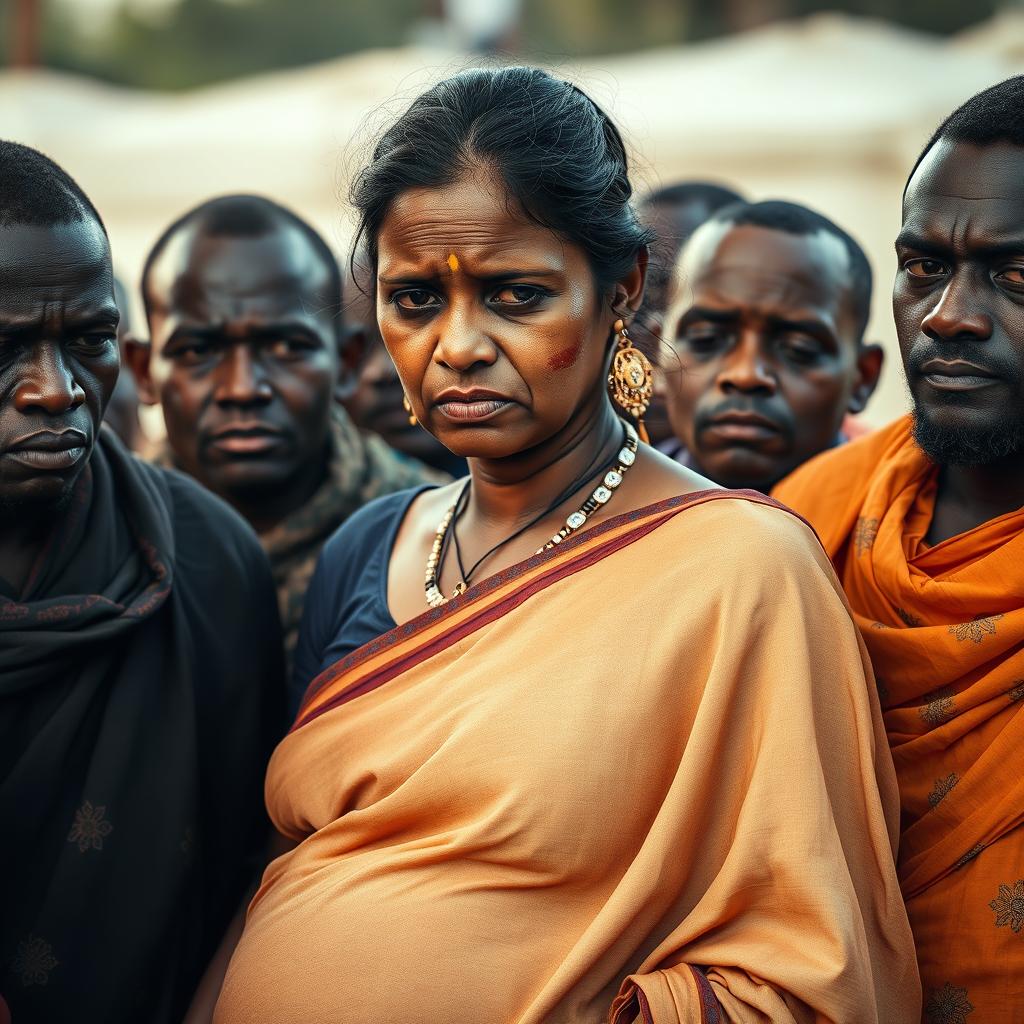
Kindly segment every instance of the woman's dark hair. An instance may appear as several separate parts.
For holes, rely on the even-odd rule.
[[[361,214],[353,252],[363,246],[373,268],[377,262],[377,235],[395,199],[408,189],[441,187],[455,182],[472,166],[492,166],[504,181],[510,197],[529,218],[573,242],[587,253],[600,290],[604,290],[630,270],[641,248],[649,243],[649,234],[639,223],[630,204],[631,193],[625,148],[621,136],[606,114],[578,88],[537,68],[517,66],[499,69],[470,69],[446,79],[419,96],[379,140],[370,163],[357,177],[352,188],[352,203]]]

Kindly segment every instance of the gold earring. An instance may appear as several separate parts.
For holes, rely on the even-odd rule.
[[[403,407],[408,416],[410,425],[414,426],[417,425],[418,420],[414,412],[410,401],[407,395],[403,391]]]
[[[647,357],[634,346],[623,320],[618,319],[612,328],[617,335],[617,344],[611,372],[608,378],[612,397],[618,405],[637,420],[637,430],[642,441],[648,443],[649,439],[642,420],[650,404],[653,392],[653,367]]]

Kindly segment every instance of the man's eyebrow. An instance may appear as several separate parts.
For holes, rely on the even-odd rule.
[[[727,323],[735,321],[739,316],[738,310],[696,306],[692,306],[680,319],[677,326],[677,330],[698,321],[710,321],[716,323]]]
[[[832,340],[838,340],[835,332],[827,321],[815,317],[793,318],[777,315],[772,315],[765,318],[776,330],[780,328],[788,330],[801,331],[816,337]]]
[[[934,238],[930,238],[913,230],[904,228],[897,236],[894,245],[896,249],[909,249],[923,252],[948,253],[952,248],[948,241]]]

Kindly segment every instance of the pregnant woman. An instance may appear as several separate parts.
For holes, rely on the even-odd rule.
[[[327,544],[309,592],[297,657],[298,717],[270,764],[266,799],[285,851],[268,867],[225,981],[215,1017],[218,1024],[495,1024],[755,1021],[918,1022],[921,1007],[913,949],[893,864],[898,798],[869,668],[829,563],[811,531],[789,511],[754,493],[720,490],[641,443],[651,369],[629,332],[643,294],[648,239],[632,213],[626,154],[616,127],[582,91],[537,69],[467,70],[425,92],[383,136],[354,188],[382,336],[405,388],[407,412],[471,467],[463,482],[389,496],[364,507]]]

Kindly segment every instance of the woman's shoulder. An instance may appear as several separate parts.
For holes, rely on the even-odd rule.
[[[768,582],[782,575],[819,572],[823,569],[831,576],[830,563],[813,529],[798,515],[771,498],[751,492],[717,489],[699,494],[693,504],[673,519],[662,543],[678,544],[678,550],[688,550],[692,557],[713,566],[718,578],[731,580],[740,575],[748,584],[760,577]]]

